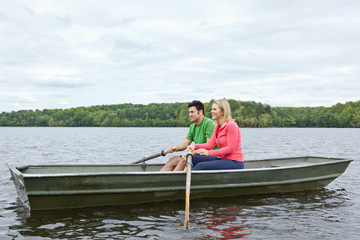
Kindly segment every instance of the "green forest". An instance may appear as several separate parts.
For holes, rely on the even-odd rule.
[[[104,105],[63,109],[25,110],[0,113],[0,126],[22,126],[31,127],[39,126],[43,127],[47,126],[52,127],[188,127],[190,124],[187,103],[153,103],[145,105],[126,103],[128,104]],[[249,101],[242,101],[230,99],[229,101],[232,111],[232,116],[240,127],[262,128],[263,127],[325,127],[356,128],[360,127],[360,100],[355,102],[338,103],[330,107],[273,107],[259,102]],[[211,118],[211,108],[212,102],[205,103],[205,116]]]

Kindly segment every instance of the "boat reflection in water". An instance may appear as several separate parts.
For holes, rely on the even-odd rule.
[[[242,210],[240,207],[236,207],[218,208],[214,214],[210,216],[209,223],[207,227],[219,235],[207,235],[206,237],[210,239],[237,239],[246,236],[250,235],[248,227],[246,223],[246,219],[240,219]]]
[[[183,220],[182,210],[178,210],[183,206],[183,201],[168,202],[162,205],[154,204],[141,204],[129,206],[127,208],[119,207],[109,207],[61,210],[30,211],[19,202],[17,203],[21,207],[13,207],[17,214],[18,223],[10,228],[9,235],[14,237],[41,238],[66,239],[72,238],[99,239],[122,239],[126,237],[132,238],[175,239],[238,239],[251,234],[250,229],[248,228],[246,216],[243,215],[242,208],[229,203],[230,200],[223,199],[225,207],[219,207],[223,204],[215,200],[201,201],[195,201],[195,205],[203,207],[194,207],[190,217],[192,222],[189,232],[181,224]]]

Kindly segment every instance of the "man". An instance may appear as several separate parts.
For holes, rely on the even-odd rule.
[[[182,151],[186,149],[193,141],[197,144],[206,143],[211,137],[215,126],[213,120],[208,118],[204,117],[204,105],[201,101],[194,100],[188,104],[190,121],[193,123],[190,126],[188,134],[185,140],[177,146],[170,146],[166,149],[167,153],[172,153],[178,151]],[[186,163],[187,162],[181,161],[181,156],[172,156],[164,166],[159,171],[180,171],[184,170]]]

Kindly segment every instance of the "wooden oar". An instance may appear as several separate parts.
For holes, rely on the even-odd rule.
[[[161,156],[165,156],[167,153],[167,151],[166,150],[162,150],[161,152],[150,156],[145,158],[145,156],[143,159],[130,163],[132,164],[136,164],[147,161],[148,160]]]
[[[189,152],[186,156],[187,161],[186,162],[186,190],[185,209],[185,216],[184,225],[187,229],[189,226],[189,215],[190,199],[190,195],[191,177],[192,163],[192,159],[193,155],[190,153]]]

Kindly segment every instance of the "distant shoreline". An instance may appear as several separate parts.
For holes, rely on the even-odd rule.
[[[22,110],[15,112],[4,112],[0,113],[0,126],[15,127],[187,127],[192,123],[189,121],[187,103],[153,103],[145,105],[141,104],[128,104],[106,105],[102,105],[87,107],[79,107],[67,109]],[[289,127],[340,128],[360,128],[360,100],[355,102],[338,103],[330,107],[272,107],[266,104],[252,101],[241,101],[229,99],[232,111],[232,117],[240,127],[245,128]],[[211,102],[205,102],[205,116],[211,118]]]

